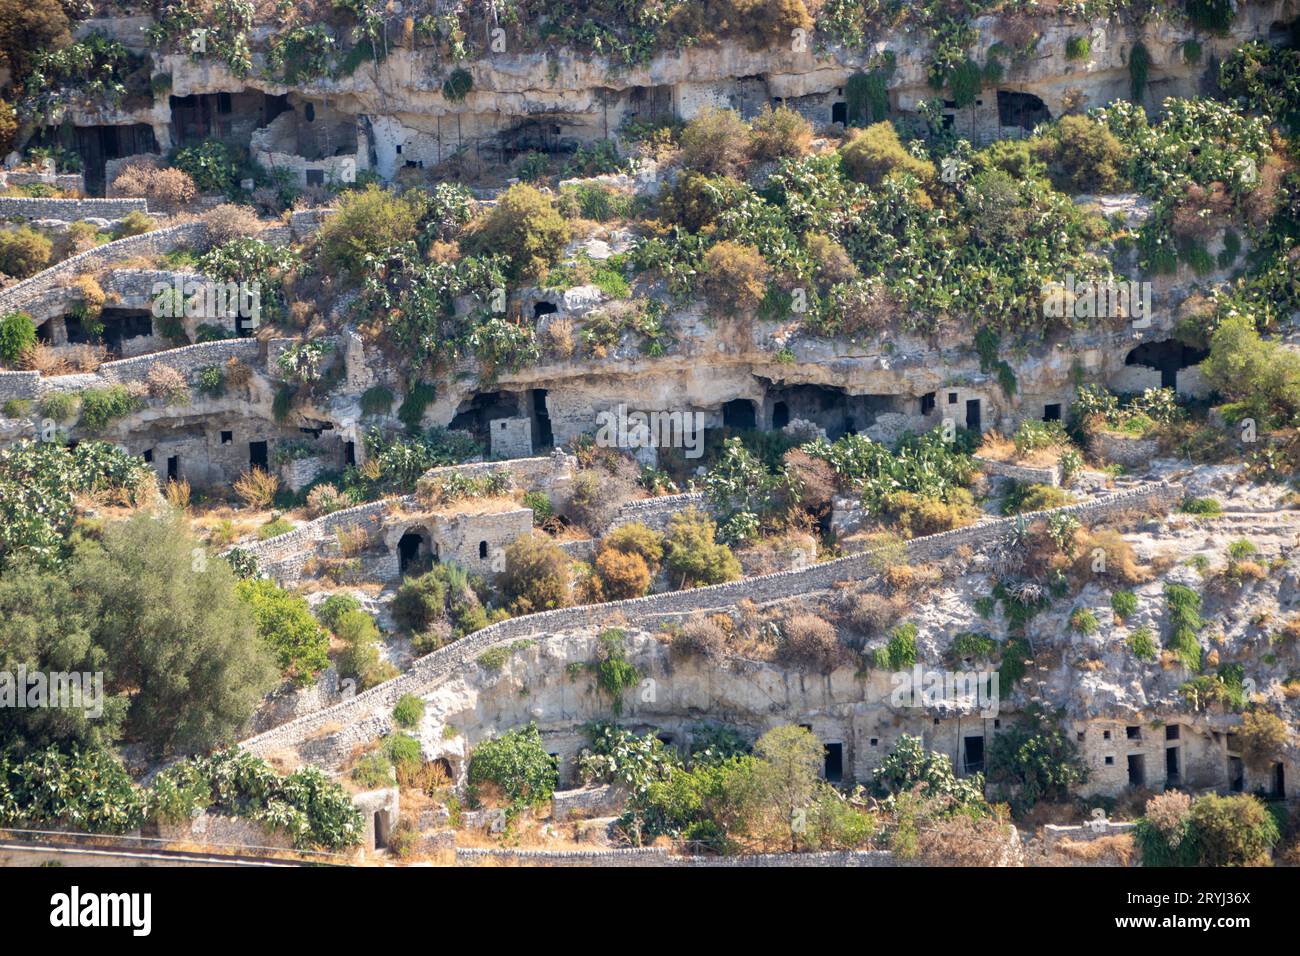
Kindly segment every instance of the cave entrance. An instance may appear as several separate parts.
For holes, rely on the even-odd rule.
[[[1040,124],[1050,121],[1051,115],[1043,100],[1035,95],[1016,91],[997,90],[997,104],[1000,127],[1017,127],[1030,131]]]
[[[826,743],[824,754],[824,776],[827,781],[833,783],[841,782],[843,778],[843,743]]]
[[[1145,757],[1141,754],[1132,754],[1127,756],[1128,781],[1129,785],[1135,787],[1144,786],[1146,781],[1145,768]]]
[[[1240,757],[1234,756],[1228,756],[1228,771],[1229,791],[1235,793],[1240,793],[1244,791],[1244,764]]]
[[[790,423],[790,413],[788,404],[783,401],[776,401],[773,406],[771,422],[774,430],[783,428]]]
[[[269,458],[267,441],[251,441],[249,444],[249,459],[250,469],[260,469],[267,472]]]
[[[1173,340],[1143,343],[1130,351],[1124,360],[1126,365],[1141,365],[1159,370],[1161,377],[1161,387],[1177,389],[1177,373],[1182,369],[1198,364],[1208,357],[1208,351],[1194,348]]]
[[[737,399],[725,403],[722,408],[723,420],[724,427],[740,430],[751,430],[755,428],[757,419],[754,401],[743,399]]]
[[[425,527],[414,527],[403,533],[398,542],[399,573],[403,576],[422,573],[431,568],[436,559],[433,550],[430,532]]]
[[[73,147],[82,158],[87,195],[103,196],[105,192],[105,173],[107,161],[144,153],[158,153],[158,146],[152,127],[147,124],[131,124],[120,126],[97,126],[75,127]]]
[[[1166,750],[1166,787],[1178,786],[1180,782],[1180,772],[1179,747],[1168,747]]]
[[[981,399],[969,399],[966,403],[966,428],[971,431],[977,433],[982,433],[982,422]]]
[[[533,316],[535,320],[540,318],[545,315],[556,314],[558,310],[558,306],[554,303],[543,300],[534,304],[533,311]]]
[[[832,104],[831,117],[831,121],[833,124],[837,123],[846,126],[848,125],[847,102],[836,102]]]
[[[111,352],[120,353],[124,342],[131,339],[151,336],[153,332],[153,323],[151,313],[147,310],[112,308],[103,308],[99,321],[103,322],[104,329],[102,337],[104,345]]]
[[[547,406],[547,389],[533,389],[531,403],[533,422],[533,442],[535,454],[539,450],[553,447],[554,441],[551,421]]]
[[[1286,798],[1285,771],[1284,766],[1281,762],[1277,762],[1273,767],[1271,796],[1275,799],[1281,800]]]
[[[379,850],[387,849],[389,838],[389,815],[387,811],[380,810],[373,813],[374,849]]]
[[[458,407],[457,413],[448,425],[449,430],[461,430],[469,432],[479,441],[485,444],[489,441],[490,422],[497,419],[520,417],[520,397],[518,393],[499,391],[478,393]]]
[[[964,756],[963,765],[966,774],[982,773],[984,769],[984,736],[966,736],[964,740]]]

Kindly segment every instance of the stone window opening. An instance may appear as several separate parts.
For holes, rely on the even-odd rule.
[[[1107,755],[1104,759],[1104,764],[1107,766],[1112,766],[1114,763],[1114,759],[1113,755]]]
[[[154,454],[153,449],[146,449],[143,453],[143,460],[147,463],[152,463],[154,459]]]
[[[1062,407],[1061,403],[1050,403],[1044,405],[1043,421],[1048,422],[1061,421],[1062,417]]]
[[[1141,730],[1140,726],[1126,726],[1126,738],[1130,740],[1141,740]]]
[[[948,404],[957,404],[958,400],[958,392],[948,392]]]
[[[1109,730],[1105,730],[1103,733],[1103,739],[1108,740],[1112,739],[1112,732]]]
[[[870,738],[870,746],[874,747],[878,746],[879,742],[878,738],[872,737],[874,738]]]
[[[220,441],[222,445],[231,445],[233,442],[233,432],[223,430],[220,434]]]
[[[479,556],[480,560],[486,560],[488,556],[488,542],[484,540],[479,542]]]
[[[1180,740],[1180,726],[1176,724],[1172,725],[1168,725],[1165,729],[1165,740]]]

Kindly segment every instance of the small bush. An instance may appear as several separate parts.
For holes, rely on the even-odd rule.
[[[0,320],[0,360],[12,365],[29,350],[35,346],[37,339],[36,326],[31,316],[24,312],[10,312]]]
[[[913,666],[917,659],[916,639],[917,633],[916,625],[909,622],[896,627],[886,645],[875,652],[875,666],[880,669],[899,671]]]
[[[1033,155],[1046,164],[1049,176],[1057,189],[1067,193],[1106,193],[1118,191],[1125,181],[1124,171],[1127,160],[1127,151],[1117,138],[1103,123],[1085,116],[1066,115],[1046,135],[1032,144]]]
[[[680,588],[720,583],[738,578],[741,572],[739,561],[727,546],[716,542],[716,524],[710,517],[697,509],[691,508],[670,518],[669,531],[665,541],[665,565]]]
[[[1066,43],[1065,51],[1067,59],[1075,61],[1088,59],[1091,53],[1091,39],[1087,36],[1071,36]]]
[[[714,309],[727,314],[737,312],[752,313],[763,299],[766,292],[770,269],[761,254],[753,247],[728,240],[717,243],[709,249],[704,258],[703,292]]]
[[[12,230],[0,231],[0,273],[19,279],[27,278],[42,270],[49,264],[52,248],[50,240],[40,233],[25,225]]]
[[[1146,662],[1155,662],[1157,655],[1157,646],[1150,628],[1144,626],[1137,629],[1130,634],[1127,642],[1130,650],[1138,660]]]
[[[572,574],[568,557],[553,541],[544,535],[536,533],[519,538],[505,549],[505,568],[497,580],[503,595],[515,612],[521,614],[553,609],[568,606],[571,602]]]
[[[1131,591],[1120,590],[1112,593],[1111,606],[1116,616],[1121,619],[1126,619],[1136,612],[1137,606],[1137,596]]]
[[[254,468],[244,473],[234,482],[233,487],[236,493],[250,508],[264,509],[270,507],[279,488],[279,478],[260,468]]]
[[[113,228],[114,239],[121,239],[143,234],[154,230],[157,226],[157,222],[144,213],[136,210],[130,212],[116,222]]]
[[[326,598],[315,612],[318,620],[326,627],[332,631],[336,629],[342,616],[348,612],[361,609],[361,604],[359,600],[351,595],[341,594],[333,594]]]
[[[411,694],[404,694],[394,707],[393,718],[399,727],[408,728],[415,728],[423,718],[425,710],[425,701]]]
[[[1180,504],[1179,511],[1188,514],[1212,517],[1222,514],[1223,509],[1221,504],[1217,499],[1210,497],[1188,497]]]
[[[734,176],[742,170],[746,159],[746,146],[750,130],[735,110],[707,107],[686,125],[680,137],[681,158],[684,166],[708,175]]]
[[[1094,634],[1098,629],[1099,623],[1095,615],[1089,608],[1078,608],[1071,614],[1070,621],[1071,630],[1086,636]]]
[[[798,158],[808,152],[812,137],[812,126],[801,114],[783,106],[775,110],[766,108],[752,120],[749,142],[751,155],[758,161],[773,161],[785,158]]]
[[[932,162],[911,155],[902,144],[892,123],[885,121],[861,129],[840,149],[840,156],[846,173],[853,179],[873,186],[878,185],[888,176],[910,174],[924,185],[934,180],[936,171]]]
[[[116,385],[103,388],[94,388],[83,391],[80,396],[82,425],[93,431],[98,431],[113,421],[132,413],[140,408],[140,402],[126,386]]]
[[[509,256],[511,277],[520,280],[535,279],[543,275],[557,260],[570,236],[569,226],[549,197],[527,184],[519,183],[504,192],[471,240],[478,251]]]

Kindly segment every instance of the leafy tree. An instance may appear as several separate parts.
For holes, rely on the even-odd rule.
[[[499,253],[509,257],[509,277],[519,280],[538,279],[558,258],[570,236],[569,226],[549,197],[529,185],[521,183],[513,186],[504,193],[487,216],[473,239],[472,246],[482,254]]]
[[[511,813],[547,802],[554,791],[558,776],[554,760],[547,754],[536,725],[531,723],[477,744],[470,758],[468,774],[471,801],[476,802],[482,797],[485,786],[495,787],[508,800]]]
[[[24,662],[29,669],[103,672],[104,716],[98,720],[74,711],[0,710],[0,723],[30,747],[50,741],[114,742],[122,732],[158,753],[189,752],[222,743],[242,729],[275,675],[242,603],[234,596],[234,576],[225,562],[194,559],[199,546],[176,514],[140,515],[105,526],[101,539],[80,540],[62,569],[48,572],[29,562],[20,563],[0,577],[0,664],[10,668]]]
[[[1030,145],[1034,157],[1046,164],[1052,183],[1057,189],[1070,194],[1115,192],[1124,185],[1128,151],[1112,131],[1103,123],[1085,116],[1069,115],[1063,117],[1042,136]]]
[[[356,279],[362,275],[368,257],[381,256],[391,248],[413,240],[417,233],[421,210],[418,196],[414,194],[399,196],[372,184],[364,189],[343,193],[340,197],[338,211],[324,222],[318,235],[319,253],[322,265],[327,273],[346,273]]]
[[[665,563],[671,574],[678,579],[680,588],[720,583],[738,578],[740,574],[739,562],[727,546],[716,541],[716,524],[710,517],[697,509],[692,508],[677,514],[670,519],[669,531],[665,541],[666,552]]]
[[[1207,379],[1231,404],[1226,410],[1235,421],[1252,416],[1260,428],[1293,426],[1300,418],[1300,356],[1280,343],[1262,338],[1249,318],[1243,315],[1230,315],[1222,321],[1211,337],[1210,354],[1201,367]]]
[[[516,613],[531,613],[568,606],[571,602],[572,573],[567,555],[547,535],[534,533],[519,538],[506,548],[504,570],[499,577],[498,583],[504,596]]]
[[[0,273],[19,279],[24,279],[45,268],[49,262],[53,245],[46,236],[26,226],[21,226],[15,229],[0,232]]]
[[[759,760],[754,781],[761,799],[767,806],[774,807],[787,826],[791,853],[797,851],[802,827],[799,814],[809,806],[818,788],[824,757],[824,746],[809,730],[793,725],[785,725],[768,731],[757,740],[754,751]]]
[[[36,325],[29,314],[22,312],[10,312],[0,320],[0,360],[12,365],[37,342]]]
[[[239,581],[236,587],[237,595],[251,610],[259,635],[274,654],[283,673],[301,685],[310,682],[320,670],[328,666],[328,637],[312,615],[305,599],[286,591],[267,579],[256,578]]]
[[[995,737],[989,749],[988,770],[990,781],[1017,789],[1011,801],[1016,808],[1024,809],[1040,801],[1061,801],[1068,797],[1071,788],[1087,781],[1088,770],[1080,760],[1074,742],[1068,738],[1057,721],[1051,718],[1039,707],[1033,706],[1026,713],[1024,720]]]

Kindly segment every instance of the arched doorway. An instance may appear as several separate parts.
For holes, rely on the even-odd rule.
[[[400,573],[404,576],[423,573],[430,568],[436,559],[432,546],[431,536],[428,530],[421,525],[409,529],[400,536],[397,545]]]

